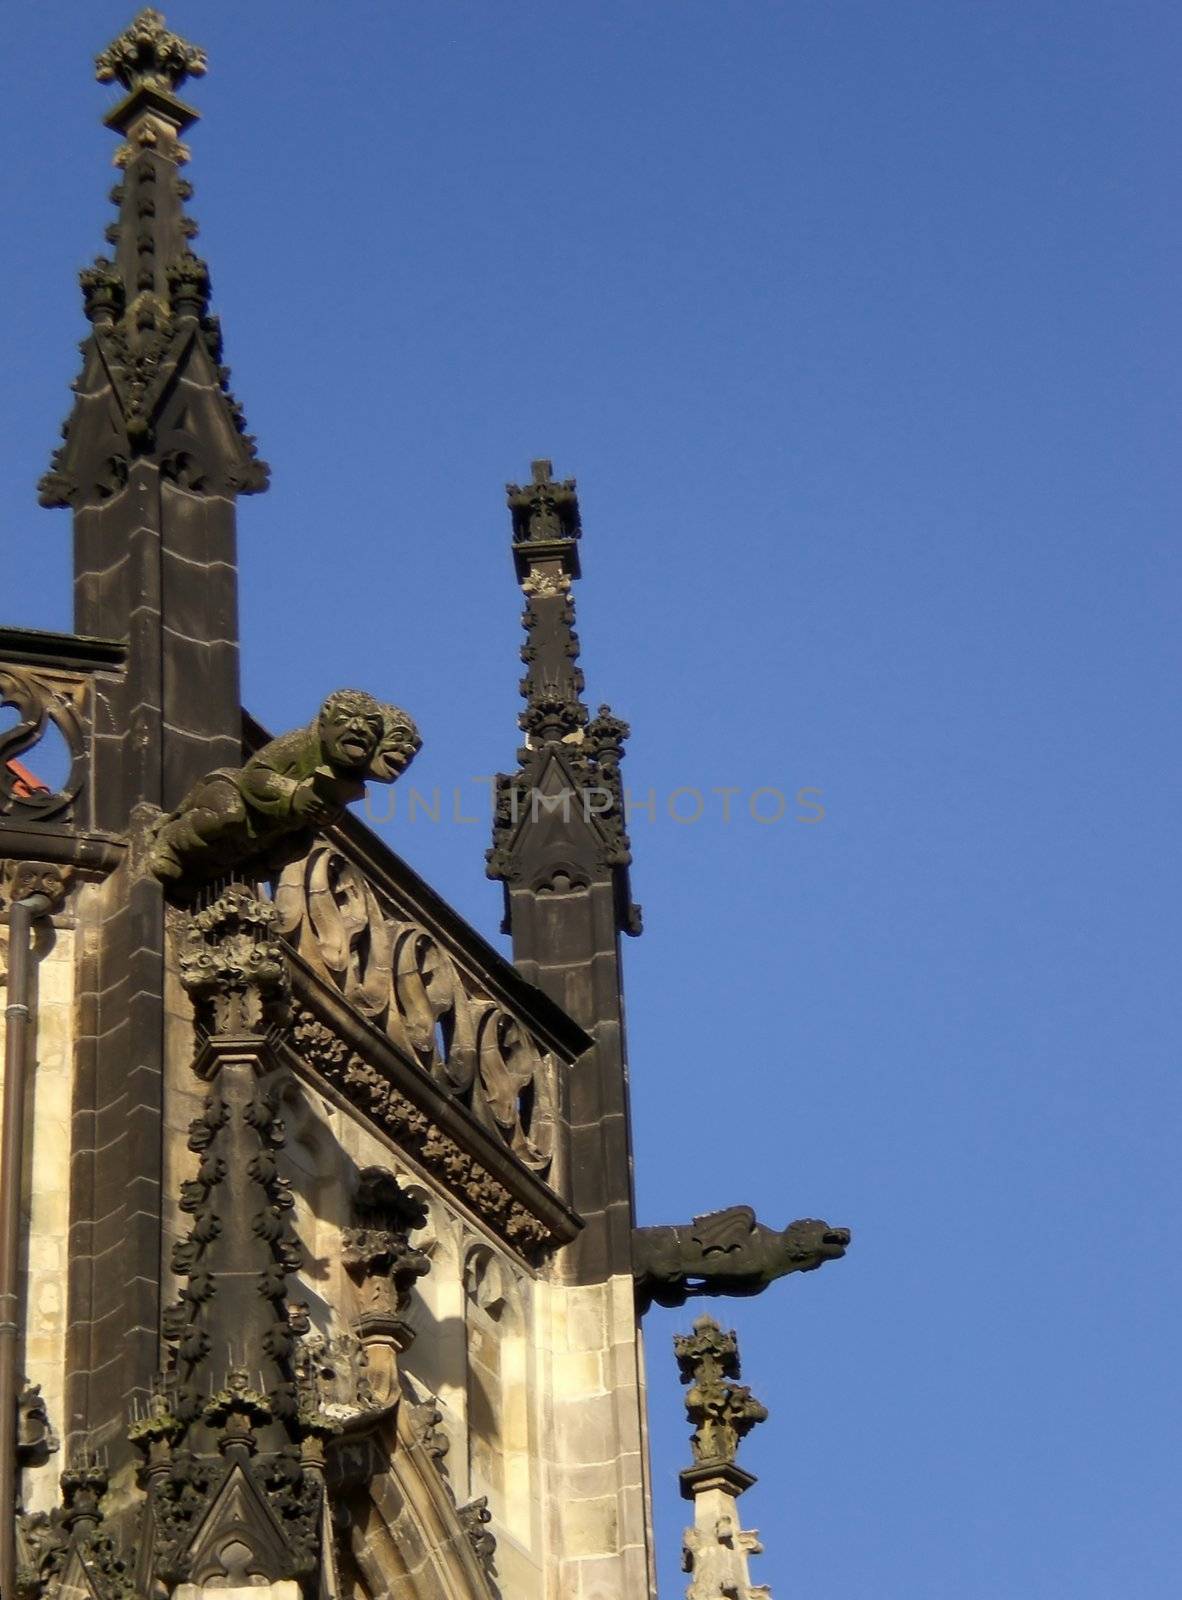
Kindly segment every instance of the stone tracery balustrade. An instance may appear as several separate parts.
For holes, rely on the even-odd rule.
[[[89,686],[86,678],[80,675],[0,662],[0,708],[10,708],[18,714],[15,723],[0,727],[0,820],[69,822],[86,778]],[[36,772],[36,749],[51,726],[57,730],[70,756],[70,769],[57,789],[44,782]]]
[[[469,1110],[476,1122],[497,1135],[522,1164],[542,1177],[551,1165],[554,1140],[555,1062],[517,1017],[483,993],[425,926],[379,897],[369,879],[333,844],[321,844],[281,873],[274,894],[279,930],[303,959],[334,986],[354,1008],[385,1033],[397,1049]]]

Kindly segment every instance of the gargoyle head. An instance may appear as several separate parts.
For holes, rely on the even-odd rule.
[[[781,1232],[780,1238],[785,1254],[785,1271],[813,1271],[826,1261],[843,1258],[851,1240],[851,1231],[846,1228],[835,1228],[823,1221],[815,1219],[801,1219],[793,1222]]]
[[[329,695],[319,713],[317,726],[324,758],[331,767],[345,772],[362,773],[371,761],[386,730],[382,705],[366,692],[354,690],[341,690]]]
[[[388,783],[396,780],[406,768],[421,747],[422,740],[414,720],[404,711],[388,703],[382,703],[380,707],[383,716],[384,730],[368,766],[368,774],[378,781]]]

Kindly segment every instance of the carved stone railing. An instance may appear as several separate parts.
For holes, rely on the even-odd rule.
[[[284,869],[273,890],[281,932],[305,962],[390,1041],[396,1051],[464,1108],[476,1124],[501,1142],[516,1161],[541,1179],[549,1175],[554,1156],[558,1062],[524,1015],[480,977],[478,960],[466,963],[450,941],[425,924],[420,908],[401,900],[395,884],[378,884],[336,843],[318,843],[308,855]]]
[[[87,818],[78,816],[87,776],[91,686],[89,676],[48,667],[15,664],[0,659],[0,707],[15,710],[18,719],[0,727],[0,821],[86,825]],[[51,727],[56,728],[69,754],[69,770],[58,788],[46,782],[37,767],[37,749]]]
[[[30,854],[108,869],[119,859],[119,841],[109,834],[95,833],[92,797],[93,719],[99,683],[123,671],[127,649],[122,642],[40,630],[0,627],[0,827],[8,854]]]

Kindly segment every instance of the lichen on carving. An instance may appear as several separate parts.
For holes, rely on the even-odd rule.
[[[289,836],[331,824],[348,804],[363,797],[367,779],[390,784],[402,773],[422,744],[416,727],[407,713],[360,690],[339,690],[327,698],[312,723],[267,742],[242,768],[216,770],[197,782],[174,811],[160,821],[151,853],[151,867],[161,879],[206,879],[224,873],[251,858],[263,856]]]

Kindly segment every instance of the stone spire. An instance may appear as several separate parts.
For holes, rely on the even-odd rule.
[[[147,8],[96,59],[96,75],[101,82],[117,81],[126,92],[104,121],[122,140],[113,159],[123,175],[110,194],[119,216],[106,230],[114,255],[101,255],[80,274],[84,309],[93,331],[83,345],[83,371],[75,386],[77,398],[51,469],[40,484],[43,505],[79,507],[120,494],[137,457],[156,454],[164,477],[187,489],[235,494],[266,488],[267,467],[257,460],[241,411],[229,391],[229,370],[221,364],[221,335],[217,318],[209,314],[210,275],[207,263],[190,248],[198,227],[184,209],[192,187],[179,173],[190,154],[180,135],[198,119],[198,112],[177,96],[185,80],[206,72],[205,53],[167,30],[162,14]]]
[[[640,931],[639,910],[631,902],[627,872],[631,861],[620,767],[629,727],[602,704],[593,719],[582,699],[584,683],[571,585],[580,575],[578,547],[581,529],[575,479],[554,480],[550,460],[535,460],[528,485],[507,485],[515,569],[526,602],[521,621],[527,638],[520,652],[526,671],[519,688],[526,705],[518,720],[526,742],[518,752],[518,773],[499,777],[489,875],[504,880],[508,891],[526,877],[540,855],[552,858],[559,875],[578,881],[575,855],[590,855],[595,866],[611,870],[620,930],[634,935]],[[561,820],[538,831],[540,818]]]
[[[690,1439],[694,1464],[680,1474],[682,1496],[694,1503],[694,1523],[683,1536],[683,1570],[693,1575],[686,1600],[770,1600],[769,1588],[750,1584],[748,1556],[763,1552],[756,1533],[742,1530],[736,1507],[738,1497],[757,1480],[735,1463],[738,1445],[752,1428],[767,1419],[768,1411],[737,1379],[741,1373],[735,1332],[726,1332],[708,1315],[696,1320],[691,1334],[674,1336],[674,1345],[682,1382],[689,1385],[685,1397],[687,1415],[695,1427]]]
[[[71,1281],[71,1327],[100,1330],[71,1362],[66,1377],[71,1435],[85,1418],[88,1439],[108,1453],[113,1483],[132,1466],[125,1415],[148,1400],[158,1369],[163,1231],[161,1177],[164,1142],[165,916],[163,887],[143,868],[147,832],[206,773],[243,764],[239,675],[236,496],[264,488],[267,480],[229,391],[218,322],[209,309],[209,268],[194,252],[183,136],[197,117],[180,92],[206,66],[201,51],[169,31],[159,13],[145,9],[97,59],[98,77],[120,90],[105,123],[119,137],[109,250],[81,274],[83,305],[89,325],[62,444],[41,487],[42,503],[73,512],[75,628],[79,634],[123,642],[121,669],[107,678],[89,745],[92,826],[133,840],[122,866],[96,887],[103,937],[80,971],[91,1041],[75,1098],[76,1127],[89,1129],[72,1196],[71,1248],[95,1265]],[[69,1436],[69,1453],[87,1441]]]
[[[233,883],[183,925],[177,972],[194,1005],[195,1073],[207,1087],[201,1112],[190,1124],[188,1145],[196,1160],[194,1174],[181,1185],[180,1204],[190,1228],[173,1246],[171,1268],[183,1284],[177,1301],[164,1310],[163,1332],[171,1353],[146,1411],[131,1425],[130,1438],[145,1456],[143,1479],[149,1495],[148,1538],[141,1543],[137,1593],[152,1593],[157,1585],[301,1581],[316,1592],[323,1503],[323,1442],[335,1429],[326,1415],[303,1404],[295,1361],[298,1336],[309,1331],[305,1306],[291,1302],[289,1280],[303,1258],[291,1220],[294,1199],[277,1163],[284,1136],[279,1104],[285,1073],[276,1054],[291,1015],[286,953],[275,932],[276,910],[243,885]]]
[[[81,634],[129,640],[129,656],[119,728],[137,727],[135,740],[105,738],[96,744],[95,781],[100,826],[121,830],[137,802],[171,807],[201,773],[240,762],[236,497],[266,488],[268,475],[229,387],[218,318],[209,311],[210,269],[191,247],[198,228],[185,209],[192,187],[180,173],[190,154],[181,137],[199,116],[178,94],[187,79],[205,73],[204,52],[168,31],[160,13],[147,8],[96,58],[97,77],[125,91],[104,121],[121,139],[113,160],[122,173],[110,196],[119,213],[106,231],[111,253],[101,255],[79,275],[89,330],[62,443],[39,487],[42,505],[73,509],[75,552],[75,627]]]
[[[647,1475],[644,1386],[635,1334],[632,1245],[635,1210],[620,935],[640,933],[639,910],[632,903],[629,881],[630,856],[620,764],[628,728],[604,707],[592,718],[584,702],[571,584],[579,575],[580,514],[574,480],[554,478],[549,460],[533,462],[530,483],[508,486],[514,567],[525,601],[520,749],[515,773],[499,778],[489,874],[504,885],[506,920],[517,968],[579,1023],[594,1042],[560,1080],[557,1171],[564,1198],[583,1218],[583,1229],[554,1265],[557,1274],[584,1287],[613,1333],[609,1362],[615,1449],[607,1484],[619,1505],[632,1504]],[[641,1545],[622,1517],[594,1564],[594,1586],[613,1594],[649,1593],[648,1526]],[[575,1392],[554,1416],[553,1459],[577,1483],[589,1411],[600,1404],[599,1396]],[[558,1587],[565,1594],[589,1583],[573,1555],[560,1572]]]
[[[512,934],[514,961],[526,976],[570,1012],[597,1042],[583,1059],[564,1114],[571,1148],[569,1199],[587,1223],[572,1251],[578,1273],[591,1279],[631,1273],[632,1171],[619,935],[640,933],[640,909],[632,904],[629,879],[630,855],[620,763],[629,729],[603,705],[592,719],[584,702],[572,584],[580,575],[579,544],[582,533],[575,479],[554,479],[550,460],[535,460],[527,485],[507,485],[514,567],[524,597],[520,727],[524,735],[515,774],[499,776],[488,874],[505,884],[505,930]]]

